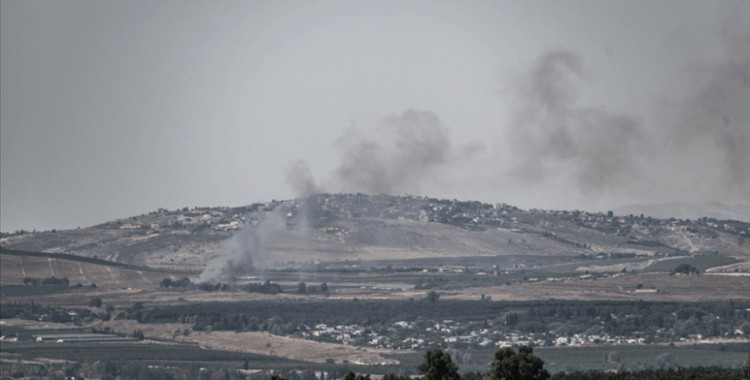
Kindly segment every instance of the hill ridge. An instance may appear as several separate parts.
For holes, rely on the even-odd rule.
[[[213,256],[228,249],[243,229],[252,229],[268,214],[280,215],[288,226],[278,241],[271,248],[263,265],[276,266],[303,261],[331,261],[404,257],[518,255],[596,255],[603,252],[626,252],[651,255],[719,254],[742,258],[750,256],[750,243],[745,243],[750,227],[748,222],[702,218],[697,220],[665,219],[597,212],[557,210],[522,209],[502,203],[489,204],[476,201],[464,201],[415,196],[370,195],[358,194],[317,194],[307,198],[261,203],[238,207],[208,207],[184,208],[172,211],[162,209],[146,214],[118,219],[83,229],[2,235],[0,244],[6,249],[69,254],[123,264],[173,270],[201,271]]]

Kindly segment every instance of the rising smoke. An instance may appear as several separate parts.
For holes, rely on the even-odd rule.
[[[448,129],[444,127],[436,114],[432,112],[409,109],[400,114],[386,117],[379,126],[375,137],[371,137],[354,128],[349,129],[336,141],[335,146],[342,151],[342,160],[335,172],[336,183],[346,192],[362,192],[372,194],[398,194],[406,192],[419,193],[421,183],[428,177],[435,174],[436,170],[447,163],[451,153],[451,143],[448,136]]]
[[[238,232],[225,242],[219,254],[211,259],[197,281],[211,283],[224,278],[229,278],[242,275],[254,270],[264,270],[268,259],[267,254],[288,227],[284,217],[276,213],[271,212],[263,215],[256,224],[248,223]]]
[[[293,162],[286,168],[286,182],[293,190],[296,198],[305,198],[311,195],[321,193],[322,189],[316,183],[308,165],[305,161],[299,159]]]
[[[466,158],[483,149],[483,145],[475,142],[468,144],[455,152],[449,137],[449,129],[445,127],[436,114],[430,111],[409,109],[398,115],[392,115],[383,119],[377,127],[374,135],[353,127],[346,129],[333,145],[341,153],[341,159],[331,178],[318,184],[313,177],[307,164],[301,160],[293,161],[286,170],[286,181],[292,188],[297,198],[304,198],[310,195],[326,191],[339,192],[361,192],[371,194],[388,194],[419,193],[424,183],[435,177],[440,169]]]
[[[510,122],[506,127],[507,148],[512,151],[511,178],[522,180],[531,185],[542,185],[555,178],[564,178],[563,183],[574,183],[580,193],[625,194],[649,201],[683,200],[694,201],[718,200],[726,202],[750,202],[750,43],[750,27],[737,18],[724,22],[719,36],[725,51],[724,59],[711,62],[694,62],[684,68],[675,81],[679,84],[676,94],[664,95],[654,106],[652,119],[614,112],[601,105],[590,106],[580,104],[581,82],[589,76],[583,57],[570,51],[558,50],[546,52],[514,79],[503,94],[512,114]]]
[[[696,156],[705,161],[716,162],[709,170],[717,172],[718,180],[716,185],[722,193],[750,202],[750,25],[738,15],[724,21],[720,28],[719,37],[725,54],[723,60],[712,62],[695,62],[684,69],[679,78],[682,85],[681,95],[675,99],[665,99],[661,105],[660,121],[666,126],[663,138],[670,153]],[[691,169],[700,165],[690,161],[690,157],[682,157],[691,164]]]
[[[578,103],[580,86],[578,82],[588,74],[583,58],[572,52],[557,50],[545,53],[532,64],[528,70],[513,81],[507,99],[513,110],[513,116],[507,130],[508,145],[513,151],[515,158],[512,173],[514,177],[529,182],[538,182],[551,175],[557,175],[564,172],[574,178],[582,190],[609,189],[622,186],[638,174],[634,158],[644,142],[644,133],[638,119],[631,116],[614,114],[602,106],[583,106]]]
[[[430,196],[437,189],[451,188],[453,197],[499,199],[531,191],[542,195],[548,185],[568,186],[567,194],[585,194],[586,202],[601,198],[615,204],[625,199],[649,202],[718,200],[724,202],[750,203],[750,47],[750,26],[738,16],[722,24],[719,35],[725,54],[720,60],[690,63],[675,79],[680,88],[654,102],[652,113],[644,115],[629,114],[607,108],[605,99],[599,104],[584,104],[581,95],[585,82],[592,77],[583,56],[564,49],[547,51],[510,79],[501,96],[509,112],[508,122],[502,126],[503,138],[495,144],[489,157],[475,153],[484,151],[483,144],[456,145],[437,114],[431,111],[410,109],[383,119],[374,134],[350,126],[333,144],[342,156],[330,179],[316,183],[304,161],[292,163],[286,177],[298,198],[321,192],[362,192],[370,194],[419,194],[429,185]],[[473,136],[489,142],[488,136]]]

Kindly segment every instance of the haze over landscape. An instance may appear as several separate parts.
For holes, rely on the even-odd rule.
[[[0,198],[2,232],[82,227],[155,210],[199,206],[237,206],[322,192],[352,192],[424,195],[441,198],[507,203],[522,207],[603,211],[630,204],[720,202],[725,205],[750,204],[750,78],[750,4],[745,1],[697,2],[475,2],[470,4],[419,2],[327,3],[277,2],[23,2],[2,2]]]
[[[0,379],[79,379],[414,380],[582,380],[750,379],[750,2],[745,0],[699,1],[338,1],[2,1],[0,10]]]

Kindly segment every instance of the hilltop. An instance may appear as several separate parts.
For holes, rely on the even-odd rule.
[[[621,215],[575,211],[524,209],[501,203],[490,204],[473,201],[438,199],[425,197],[353,194],[319,194],[308,198],[260,203],[239,207],[184,208],[176,210],[160,209],[150,213],[106,222],[92,227],[68,230],[3,234],[0,245],[7,249],[69,254],[126,264],[168,269],[200,271],[213,256],[227,248],[228,239],[244,228],[257,224],[266,213],[275,213],[286,218],[287,228],[265,256],[264,266],[282,267],[304,263],[368,260],[527,255],[540,256],[582,256],[593,258],[598,255],[623,254],[646,256],[721,255],[747,261],[750,257],[750,244],[746,243],[750,230],[750,223],[735,220],[699,219],[661,219],[637,215]]]

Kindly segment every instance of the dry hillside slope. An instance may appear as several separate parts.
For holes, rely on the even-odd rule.
[[[617,215],[579,211],[523,210],[504,204],[487,204],[420,197],[353,194],[322,194],[303,199],[280,201],[234,208],[222,207],[158,211],[75,230],[4,234],[0,240],[0,246],[9,249],[64,253],[128,264],[178,270],[200,271],[213,256],[232,247],[227,242],[242,229],[252,228],[270,212],[286,219],[288,228],[264,256],[266,266],[283,266],[296,261],[330,261],[432,257],[515,255],[589,255],[618,252],[646,255],[696,255],[717,254],[735,257],[746,262],[750,257],[750,223],[703,218],[698,220],[658,219],[631,215]]]

